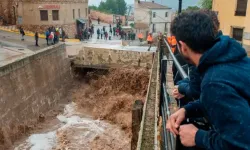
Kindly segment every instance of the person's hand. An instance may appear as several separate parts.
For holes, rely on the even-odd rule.
[[[175,87],[173,91],[173,97],[177,99],[180,99],[184,97],[184,95],[180,94],[178,90],[178,86],[175,86]]]
[[[184,146],[188,147],[192,147],[196,145],[195,142],[195,137],[198,130],[198,128],[197,128],[192,124],[187,124],[185,125],[181,125],[179,129],[179,133],[181,142]]]
[[[180,125],[185,118],[185,114],[186,110],[183,108],[180,109],[170,116],[170,117],[167,122],[167,126],[166,128],[175,135],[178,135],[179,134],[178,129],[180,126]]]

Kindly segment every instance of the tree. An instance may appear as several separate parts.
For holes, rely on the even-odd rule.
[[[182,11],[192,11],[201,9],[197,6],[190,6],[185,9]]]
[[[111,13],[121,15],[125,15],[127,10],[127,5],[125,1],[126,0],[107,0],[104,2],[102,1],[99,5],[98,7],[94,6],[90,6],[89,8],[95,10],[96,10],[107,13]]]
[[[127,5],[125,1],[126,0],[116,0],[117,6],[117,14],[121,15],[125,15],[127,11]]]
[[[97,10],[98,10],[98,7],[93,5],[88,7],[90,8],[88,9]]]
[[[199,1],[201,8],[206,9],[212,9],[212,0],[201,0]]]

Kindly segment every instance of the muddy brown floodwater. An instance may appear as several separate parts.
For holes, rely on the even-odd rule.
[[[115,142],[111,145],[104,149],[130,149],[131,132],[132,120],[132,106],[135,100],[144,100],[147,92],[147,88],[149,81],[149,71],[146,69],[123,68],[121,69],[112,69],[107,72],[98,70],[96,71],[89,72],[82,78],[81,82],[78,82],[78,87],[73,90],[73,101],[77,103],[83,110],[87,110],[87,113],[90,113],[95,119],[106,120],[110,122],[119,126],[127,135],[122,139],[130,142],[123,148],[119,145],[124,142],[119,143]],[[105,135],[103,136],[98,136],[92,143],[93,147],[98,147],[98,144],[105,145],[107,139],[105,139]]]
[[[119,68],[121,69],[101,70],[92,70],[76,69],[76,73],[73,88],[70,90],[69,97],[73,102],[65,105],[64,111],[59,114],[55,118],[50,121],[47,120],[48,124],[53,124],[46,127],[38,132],[33,134],[27,139],[17,144],[14,149],[19,150],[29,149],[34,150],[63,150],[67,149],[88,150],[131,150],[131,142],[132,110],[132,106],[135,100],[144,100],[146,96],[148,83],[149,83],[149,70],[141,68],[140,69],[132,68]]]

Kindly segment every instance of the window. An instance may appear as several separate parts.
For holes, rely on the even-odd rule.
[[[168,12],[165,12],[165,17],[168,17]]]
[[[53,20],[59,20],[59,10],[52,10],[52,16]]]
[[[86,18],[88,15],[89,13],[90,15],[90,8],[88,12],[88,8],[85,8]]]
[[[156,12],[153,12],[153,18],[157,17],[156,16]]]
[[[73,9],[73,19],[75,19],[75,9]]]
[[[248,0],[237,0],[237,5],[235,13],[235,16],[246,16],[247,6],[247,4]]]
[[[78,14],[79,18],[81,18],[80,11],[80,9],[78,9]]]
[[[165,23],[165,26],[164,31],[167,32],[168,32],[167,27],[167,23]]]
[[[40,10],[40,17],[41,21],[48,21],[48,11],[46,10]]]
[[[243,28],[231,28],[233,29],[232,36],[235,40],[240,41],[242,41],[243,37]]]
[[[154,33],[156,29],[155,28],[155,24],[153,24],[152,31]]]

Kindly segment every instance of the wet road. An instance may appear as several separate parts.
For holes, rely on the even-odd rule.
[[[35,41],[34,37],[26,36],[25,35],[25,40],[23,41],[21,41],[21,35],[19,34],[14,33],[10,32],[8,32],[0,30],[0,41],[11,43],[13,43],[13,45],[17,45],[21,47],[22,47],[35,51],[42,49],[46,47],[47,47],[46,40],[44,39],[39,39],[38,43],[39,45],[39,47],[36,47],[35,45]]]

